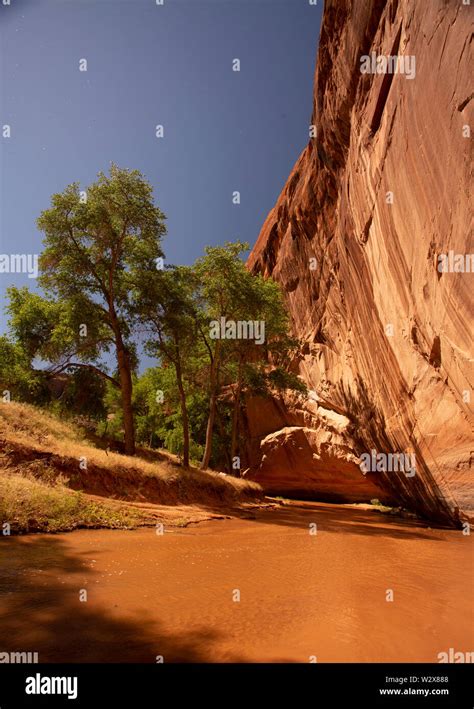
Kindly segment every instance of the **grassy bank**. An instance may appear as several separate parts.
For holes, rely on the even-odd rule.
[[[133,458],[93,446],[80,429],[59,420],[32,406],[10,402],[0,404],[0,523],[8,522],[13,532],[69,530],[80,527],[100,527],[123,528],[155,523],[161,520],[169,524],[182,526],[188,522],[234,513],[263,499],[262,490],[257,484],[209,471],[204,472],[194,468],[184,471],[173,456],[162,451],[142,450]]]

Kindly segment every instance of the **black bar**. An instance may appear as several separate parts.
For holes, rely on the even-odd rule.
[[[180,707],[191,702],[224,708],[240,703],[246,708],[250,705],[300,707],[359,707],[455,707],[459,709],[472,709],[474,701],[472,664],[303,664],[97,664],[0,664],[0,709],[43,707],[50,709],[57,707],[105,708]],[[27,678],[38,676],[42,688],[50,677],[77,677],[77,699],[55,694],[25,694]],[[72,695],[75,686],[71,683],[69,689]]]

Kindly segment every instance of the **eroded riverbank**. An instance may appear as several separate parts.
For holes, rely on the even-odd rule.
[[[76,662],[154,662],[160,654],[166,662],[290,661],[307,663],[313,655],[318,661],[369,662],[437,662],[438,654],[451,648],[465,653],[474,650],[472,601],[473,555],[471,538],[458,531],[436,530],[375,512],[313,503],[294,503],[280,509],[255,511],[255,518],[215,521],[159,534],[152,527],[133,531],[89,530],[66,534],[3,538],[0,548],[0,651],[37,651],[41,662],[69,661]]]

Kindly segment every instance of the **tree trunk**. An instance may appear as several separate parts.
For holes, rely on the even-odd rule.
[[[216,418],[218,426],[219,434],[223,443],[225,440],[225,431],[223,423],[221,414],[220,413],[219,408],[216,404]],[[234,474],[232,464],[232,460],[228,446],[225,446],[225,455],[227,467],[227,471],[230,475]]]
[[[132,402],[132,394],[133,388],[131,367],[129,354],[124,344],[120,324],[115,311],[112,296],[110,296],[109,305],[109,312],[110,324],[114,335],[121,393],[124,428],[124,451],[126,455],[135,455],[135,439],[134,420]]]
[[[237,453],[238,431],[239,424],[240,404],[242,385],[242,371],[243,365],[242,360],[240,357],[238,368],[238,375],[234,400],[234,405],[232,415],[231,451],[232,469],[232,474],[237,474],[233,467],[234,459]],[[240,478],[240,467],[238,470],[238,475]]]
[[[204,470],[208,468],[212,450],[212,439],[215,417],[216,409],[217,393],[214,387],[211,392],[209,416],[207,424],[206,435],[205,448],[200,468]]]
[[[209,415],[206,432],[205,448],[200,468],[204,470],[208,468],[212,450],[212,438],[216,413],[217,395],[217,386],[219,363],[219,341],[216,345],[214,356],[211,366],[210,396]]]
[[[117,358],[121,390],[124,430],[125,455],[135,455],[135,440],[134,421],[132,403],[132,378],[129,357],[128,353],[122,343],[117,344]]]
[[[175,364],[175,368],[179,392],[181,409],[183,432],[183,465],[185,468],[189,468],[190,445],[189,422],[186,401],[186,397],[182,377],[180,355],[178,352]]]

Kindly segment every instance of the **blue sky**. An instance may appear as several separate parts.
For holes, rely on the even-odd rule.
[[[156,0],[12,0],[8,7],[0,3],[0,126],[11,125],[11,138],[0,138],[0,253],[40,253],[42,235],[36,230],[35,219],[49,204],[50,196],[75,180],[86,188],[100,170],[107,170],[112,161],[122,167],[139,168],[154,186],[156,202],[167,217],[168,234],[163,245],[169,263],[192,263],[205,246],[239,238],[253,244],[296,159],[307,142],[312,105],[312,87],[322,7],[310,5],[308,0],[164,0],[164,5],[156,5]],[[8,284],[37,286],[27,275],[0,274],[1,303]],[[241,191],[241,205],[232,204],[232,191]],[[164,138],[155,137],[155,126],[164,125]],[[234,58],[240,59],[241,72],[231,71]],[[3,311],[0,315],[0,332],[5,331],[6,321]],[[79,71],[79,60],[87,59],[87,71]]]

